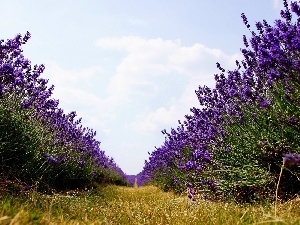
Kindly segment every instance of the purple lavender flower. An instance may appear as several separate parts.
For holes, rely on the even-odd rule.
[[[268,100],[264,100],[260,103],[260,107],[263,108],[268,108],[266,107],[270,106],[270,101]]]
[[[295,167],[300,166],[300,154],[296,154],[288,153],[286,154],[284,154],[283,161],[284,166],[289,167]]]
[[[241,15],[243,21],[247,28],[250,28],[250,26],[248,22],[247,18],[243,12]]]
[[[291,11],[295,13],[299,16],[300,16],[300,8],[297,2],[291,2]]]

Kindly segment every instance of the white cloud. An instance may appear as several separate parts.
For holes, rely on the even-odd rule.
[[[139,132],[147,133],[150,132],[156,131],[159,129],[161,129],[167,125],[169,125],[178,120],[177,114],[174,106],[169,107],[171,108],[162,107],[158,108],[154,112],[150,112],[145,116],[132,123],[131,123],[129,127],[131,127]]]
[[[68,70],[62,68],[56,63],[52,61],[50,61],[46,63],[47,74],[48,73],[49,74],[51,81],[52,82],[56,85],[62,85],[73,86],[75,83],[76,85],[79,83],[88,82],[94,77],[98,75],[103,73],[103,68],[99,66],[96,66],[90,67],[80,71]]]
[[[45,78],[49,79],[49,83],[56,85],[53,94],[53,98],[59,99],[60,103],[60,107],[64,109],[66,113],[72,111],[76,111],[78,116],[83,118],[84,125],[93,128],[97,127],[107,133],[109,132],[109,123],[116,117],[114,112],[118,102],[110,96],[105,98],[101,97],[102,94],[99,81],[103,75],[103,69],[99,66],[90,67],[80,71],[72,70],[67,70],[60,67],[56,62],[46,62]]]
[[[113,38],[102,38],[97,41],[97,45],[102,48],[106,48],[114,50],[119,50],[126,51],[127,55],[118,66],[117,70],[108,87],[109,94],[116,95],[123,99],[140,86],[150,88],[152,92],[158,92],[160,83],[154,82],[154,78],[160,76],[165,76],[174,72],[190,76],[196,77],[214,73],[216,61],[223,61],[231,58],[218,49],[211,49],[200,44],[196,44],[190,47],[182,46],[180,40],[164,40],[160,38],[152,39],[145,39],[135,36],[125,36],[127,37]]]
[[[79,116],[84,118],[87,124],[102,130],[108,134],[112,130],[111,123],[117,118],[122,117],[124,113],[133,114],[133,120],[124,122],[121,126],[128,127],[138,132],[153,132],[176,125],[178,119],[182,120],[192,106],[197,106],[198,102],[194,91],[201,85],[214,86],[213,74],[219,72],[216,68],[215,64],[218,60],[224,68],[229,69],[235,64],[235,59],[240,58],[240,54],[228,55],[218,49],[212,49],[198,43],[191,46],[183,46],[179,40],[147,39],[135,36],[116,38],[102,38],[97,41],[97,45],[102,48],[125,51],[126,55],[116,68],[114,74],[105,74],[105,65],[100,65],[77,71],[71,71],[62,68],[54,62],[47,62],[47,73],[51,83],[55,83],[54,97],[59,96],[64,108],[70,111],[76,110]],[[103,86],[102,80],[106,75],[107,85]],[[72,108],[75,104],[77,109]]]
[[[97,41],[97,45],[102,48],[125,51],[127,54],[117,68],[117,71],[108,88],[111,93],[116,93],[124,98],[126,96],[130,98],[130,94],[134,93],[139,87],[143,87],[144,94],[159,97],[167,94],[163,88],[160,78],[166,77],[166,82],[172,81],[176,77],[184,75],[186,82],[174,84],[173,95],[179,87],[183,90],[176,99],[171,94],[167,105],[161,105],[157,107],[141,111],[133,122],[129,123],[129,127],[139,132],[151,132],[174,125],[178,119],[183,119],[184,115],[189,113],[189,109],[198,104],[194,90],[198,88],[198,85],[206,85],[210,87],[214,87],[214,73],[220,72],[216,67],[216,62],[220,62],[225,69],[231,69],[235,64],[235,60],[241,58],[241,54],[227,55],[219,49],[212,49],[198,43],[191,46],[183,46],[179,40],[164,40],[160,38],[152,39],[144,39],[140,37],[130,36],[117,38],[102,38]]]
[[[198,43],[191,46],[185,46],[178,40],[148,39],[132,36],[116,38],[102,38],[97,41],[97,47],[106,48],[113,58],[114,51],[123,51],[123,56],[115,68],[108,68],[109,65],[101,64],[81,70],[69,70],[60,67],[57,63],[51,62],[46,63],[46,74],[51,83],[55,83],[54,97],[60,98],[61,107],[67,111],[76,110],[79,117],[83,117],[83,124],[97,131],[98,136],[103,143],[102,147],[119,162],[123,165],[135,163],[130,155],[134,155],[140,159],[146,157],[143,150],[152,151],[155,144],[160,144],[164,136],[159,134],[162,129],[167,129],[178,126],[178,120],[184,120],[184,116],[190,113],[189,108],[198,106],[198,101],[195,92],[199,85],[214,86],[214,74],[219,72],[215,65],[218,60],[225,69],[230,69],[234,67],[236,59],[241,59],[241,54],[227,55],[219,49],[212,49]]]

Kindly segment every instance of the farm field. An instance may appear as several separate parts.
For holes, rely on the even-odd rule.
[[[240,54],[229,55],[221,50],[219,44],[214,48],[195,42],[191,47],[181,44],[180,39],[148,38],[141,36],[124,36],[98,39],[97,46],[111,50],[122,50],[121,61],[110,58],[111,52],[102,51],[95,62],[73,70],[59,68],[52,60],[51,52],[38,50],[37,56],[50,54],[49,58],[43,58],[55,75],[44,74],[45,64],[34,64],[23,55],[23,46],[31,37],[31,33],[17,34],[13,39],[0,39],[0,225],[35,224],[133,224],[174,225],[205,224],[300,224],[300,16],[300,2],[283,0],[280,18],[271,23],[265,19],[252,25],[243,11],[240,16],[249,34],[241,37],[244,47],[240,48]],[[64,109],[54,94],[56,84],[63,104],[64,96],[77,107],[76,111],[69,111],[72,104]],[[152,142],[154,146],[159,129],[165,138],[160,146],[149,147]],[[213,72],[206,64],[215,59],[218,73]],[[147,152],[148,156],[144,163],[138,164],[138,155]],[[74,50],[80,43],[76,40],[70,49],[82,57],[81,51]],[[102,68],[98,61],[100,55],[103,63],[112,68]],[[189,114],[179,116],[184,108],[189,108]],[[212,13],[221,16],[218,20],[227,25],[221,13]],[[204,84],[207,74],[212,74],[211,80]],[[66,62],[72,62],[72,69],[77,63],[68,57]],[[49,43],[48,37],[36,42]],[[81,113],[89,118],[84,123]],[[71,40],[74,35],[63,34]],[[272,6],[279,12],[278,3]],[[114,152],[117,161],[109,155]],[[210,35],[223,39],[223,35]],[[83,124],[89,124],[97,128],[90,128]],[[196,101],[192,103],[190,92]],[[83,49],[87,46],[81,39]],[[222,34],[218,27],[211,26]],[[95,7],[86,3],[93,11]]]
[[[277,217],[274,216],[274,204],[256,204],[252,205],[248,204],[239,205],[234,203],[214,202],[202,200],[197,200],[197,202],[192,202],[184,195],[176,195],[170,192],[164,192],[153,186],[146,186],[137,188],[108,185],[110,186],[100,186],[94,189],[78,192],[75,191],[59,194],[46,195],[33,191],[16,196],[10,195],[5,195],[1,196],[0,205],[0,224],[156,224],[169,225],[182,224],[280,224],[300,224],[300,199],[295,199],[278,205],[277,213]]]

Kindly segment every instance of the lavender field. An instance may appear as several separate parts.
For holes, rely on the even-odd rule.
[[[251,26],[245,14],[240,15],[246,29],[251,35],[242,37],[244,45],[240,50],[243,56],[243,60],[236,60],[236,70],[227,70],[217,61],[218,74],[213,74],[215,81],[214,89],[201,84],[195,91],[199,104],[191,107],[190,114],[185,116],[185,121],[178,120],[178,127],[162,130],[166,140],[150,153],[142,171],[135,175],[125,174],[115,161],[101,149],[100,141],[95,139],[96,133],[93,129],[83,126],[75,111],[66,112],[59,106],[59,100],[53,98],[54,86],[48,86],[48,80],[43,78],[44,65],[32,65],[30,60],[26,58],[22,48],[31,38],[29,31],[25,35],[17,34],[14,38],[0,41],[0,191],[3,207],[7,202],[7,196],[21,196],[24,201],[24,193],[34,193],[51,195],[75,190],[79,192],[97,189],[97,195],[102,195],[99,186],[116,185],[126,187],[135,186],[128,195],[142,195],[141,186],[156,188],[147,190],[144,195],[157,188],[175,196],[186,197],[189,204],[208,202],[245,205],[249,204],[265,204],[276,209],[271,211],[275,222],[281,224],[277,217],[281,205],[293,201],[293,224],[299,223],[295,215],[300,215],[299,200],[300,186],[300,4],[296,1],[289,4],[283,0],[284,8],[280,13],[280,18],[271,22],[264,20]],[[19,209],[13,209],[15,213],[0,210],[0,216],[8,221],[5,214],[16,214]],[[163,224],[168,220],[167,216],[164,221],[155,224]],[[258,222],[251,216],[251,223]],[[239,213],[236,218],[244,218]],[[124,219],[124,225],[129,221]],[[224,220],[214,220],[220,223]]]

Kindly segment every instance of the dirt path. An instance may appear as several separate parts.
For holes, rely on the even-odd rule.
[[[137,188],[138,186],[137,181],[137,177],[135,177],[134,184],[134,188]]]
[[[108,225],[206,225],[211,225],[254,224],[259,223],[270,224],[275,222],[287,224],[300,224],[299,211],[300,201],[292,201],[287,204],[280,204],[278,214],[279,217],[275,218],[273,207],[260,205],[239,205],[232,203],[226,203],[201,200],[191,203],[185,194],[179,196],[169,192],[164,192],[156,187],[152,186],[131,187],[115,186],[108,185],[96,189],[90,192],[77,193],[77,195],[47,195],[35,192],[27,196],[19,197],[13,196],[9,199],[0,197],[0,210],[0,224],[38,224],[51,224],[70,225],[81,224]]]

